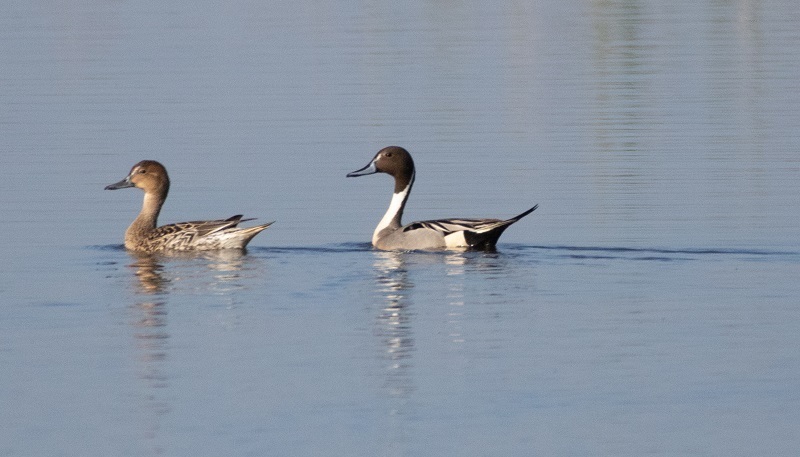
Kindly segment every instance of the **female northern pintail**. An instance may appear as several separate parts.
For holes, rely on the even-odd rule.
[[[444,219],[415,222],[403,226],[401,222],[403,211],[415,178],[415,167],[410,154],[403,147],[391,146],[380,150],[368,165],[356,171],[349,173],[346,177],[356,177],[381,172],[394,176],[395,182],[394,193],[388,210],[374,231],[372,243],[376,248],[387,250],[420,250],[454,248],[479,248],[484,249],[494,247],[503,231],[509,226],[535,210],[538,205],[510,219],[505,220],[493,219]]]
[[[255,235],[270,226],[272,222],[248,228],[237,228],[238,223],[253,219],[242,219],[242,214],[223,220],[195,221],[178,223],[157,227],[157,219],[169,191],[170,181],[165,167],[157,161],[145,160],[133,166],[127,177],[117,183],[106,186],[105,190],[113,190],[137,186],[145,192],[142,210],[125,232],[125,247],[131,250],[144,252],[231,249],[243,249]]]

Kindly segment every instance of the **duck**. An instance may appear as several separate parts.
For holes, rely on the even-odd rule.
[[[380,150],[366,166],[345,175],[349,177],[358,177],[378,173],[386,173],[394,178],[394,192],[388,209],[374,231],[371,244],[379,250],[432,250],[455,249],[494,249],[500,236],[508,227],[537,209],[538,204],[520,214],[509,219],[463,219],[457,218],[417,221],[403,226],[402,215],[415,179],[415,168],[413,159],[407,150],[398,146],[389,146]]]
[[[202,251],[226,249],[244,249],[256,235],[270,226],[273,222],[245,228],[239,228],[238,224],[254,219],[242,219],[243,215],[236,215],[226,219],[183,222],[157,227],[157,219],[170,189],[170,180],[165,167],[159,162],[152,160],[143,160],[133,166],[127,176],[120,181],[106,186],[104,190],[113,190],[134,187],[144,190],[144,198],[141,211],[125,232],[124,246],[129,250],[144,253],[150,253],[166,251]]]

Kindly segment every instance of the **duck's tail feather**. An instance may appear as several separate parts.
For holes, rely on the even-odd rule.
[[[513,223],[521,219],[537,209],[538,207],[538,203],[531,208],[520,214],[512,218],[505,221],[506,222]]]
[[[510,219],[497,221],[493,223],[484,225],[479,231],[467,231],[464,233],[466,241],[471,248],[484,249],[493,249],[499,238],[508,227],[534,211],[538,208],[538,204],[524,212]]]

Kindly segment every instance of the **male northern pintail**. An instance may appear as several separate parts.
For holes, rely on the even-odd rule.
[[[238,223],[253,219],[242,219],[242,214],[223,220],[196,221],[177,223],[157,227],[157,219],[169,191],[170,181],[165,167],[157,161],[145,160],[133,166],[127,177],[117,183],[106,186],[106,191],[137,186],[145,192],[142,210],[125,232],[125,245],[127,249],[144,252],[152,252],[173,250],[179,251],[229,249],[243,249],[255,235],[270,226],[272,222],[247,228],[237,228]]]
[[[376,248],[387,250],[423,250],[453,248],[491,248],[495,246],[499,237],[507,227],[534,211],[538,205],[510,219],[505,220],[493,219],[444,219],[415,222],[403,226],[401,222],[403,211],[415,178],[415,167],[411,156],[403,147],[391,146],[380,150],[368,165],[347,175],[347,177],[356,177],[381,172],[394,176],[395,182],[394,193],[388,210],[374,231],[372,243]]]

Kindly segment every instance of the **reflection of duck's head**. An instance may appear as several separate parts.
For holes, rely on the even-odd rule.
[[[136,261],[129,266],[136,269],[135,274],[138,279],[141,292],[150,294],[162,292],[169,282],[162,274],[163,266],[157,261],[156,257],[151,255],[140,254],[135,256]]]
[[[169,251],[161,253],[150,254],[133,251],[128,251],[135,260],[129,266],[134,272],[138,280],[138,292],[146,294],[156,294],[165,292],[172,282],[170,278],[175,276],[175,268],[184,268],[181,274],[182,279],[197,279],[203,281],[207,281],[209,285],[232,281],[240,277],[239,272],[246,269],[246,262],[254,260],[247,256],[245,249],[227,249],[214,251]],[[208,278],[204,271],[216,272],[212,278]]]
[[[138,303],[136,306],[142,313],[139,319],[133,324],[138,327],[147,328],[162,327],[166,325],[166,321],[165,317],[167,313],[163,301],[157,302],[146,302]],[[161,335],[143,334],[136,334],[136,338],[141,339],[155,339]]]

